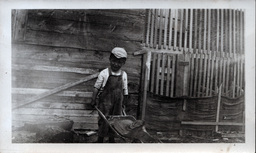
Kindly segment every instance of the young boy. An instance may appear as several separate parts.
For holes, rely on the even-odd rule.
[[[126,103],[128,95],[127,76],[126,72],[120,69],[125,64],[127,56],[125,49],[119,47],[115,47],[111,52],[111,54],[109,58],[110,63],[110,67],[107,68],[101,71],[95,84],[92,98],[91,105],[94,106],[96,105],[96,101],[97,95],[99,98],[99,105],[98,103],[99,108],[106,117],[110,115],[122,115],[122,108]],[[104,120],[100,117],[98,124],[99,125],[98,138],[97,142],[99,143],[103,143],[104,137],[109,137],[109,141],[110,143],[114,143],[115,142],[114,137],[114,133],[109,127]]]

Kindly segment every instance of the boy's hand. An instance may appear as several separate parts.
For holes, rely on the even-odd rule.
[[[95,107],[96,106],[96,102],[93,98],[91,102],[92,103],[90,103],[92,107]]]

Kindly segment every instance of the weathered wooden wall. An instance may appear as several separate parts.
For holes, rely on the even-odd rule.
[[[133,56],[133,52],[140,50],[144,35],[145,10],[12,10],[12,96],[12,105],[15,106],[26,99],[57,87],[67,83],[76,81],[84,77],[97,72],[105,68],[109,65],[108,59],[111,51],[115,46],[124,47],[128,53],[128,58],[124,69],[128,75],[128,84],[130,96],[130,106],[128,109],[132,115],[136,115],[133,109],[137,107],[141,68],[141,56]],[[95,79],[81,84],[61,92],[27,105],[21,108],[13,110],[13,119],[14,123],[25,123],[24,121],[44,120],[53,115],[72,119],[75,123],[76,128],[93,129],[97,129],[97,112],[91,110],[89,104]]]

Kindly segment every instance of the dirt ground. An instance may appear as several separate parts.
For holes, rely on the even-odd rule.
[[[97,133],[96,131],[92,131],[74,132],[62,130],[55,127],[51,127],[50,130],[41,132],[39,133],[28,131],[21,130],[17,130],[13,131],[12,136],[12,142],[15,143],[96,143],[97,139]],[[246,139],[242,136],[234,137],[234,135],[239,134],[233,132],[230,137],[224,137],[220,134],[216,134],[211,136],[206,136],[202,137],[190,135],[183,136],[175,135],[166,135],[152,134],[153,137],[157,138],[163,142],[164,143],[244,143]],[[126,139],[124,140],[120,138],[115,138],[116,143],[140,143],[140,141],[136,140]],[[108,143],[108,138],[104,138],[104,143]],[[86,134],[84,134],[88,132],[94,133],[93,134],[89,136]],[[58,133],[54,135],[53,134],[53,133]]]

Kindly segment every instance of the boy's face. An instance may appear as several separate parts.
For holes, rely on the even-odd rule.
[[[120,70],[121,67],[125,64],[125,60],[123,59],[119,59],[115,57],[111,57],[113,58],[110,58],[110,62],[111,70],[114,72],[118,72],[116,71]]]

